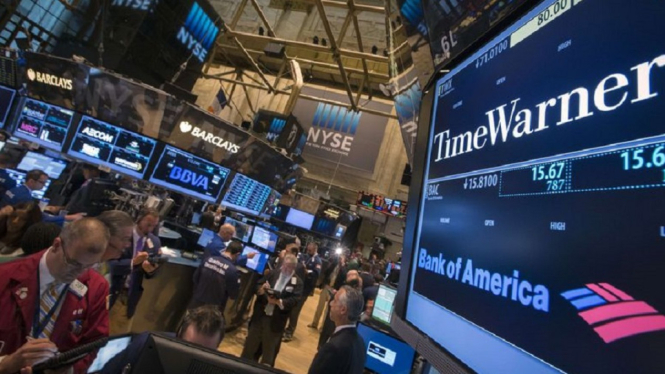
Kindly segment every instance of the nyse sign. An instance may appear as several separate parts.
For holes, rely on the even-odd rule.
[[[188,15],[184,25],[180,28],[177,34],[177,39],[202,63],[206,60],[207,54],[212,45],[215,41],[219,32],[219,29],[210,18],[197,3],[194,3]]]
[[[307,137],[308,145],[317,148],[321,148],[336,153],[340,153],[347,156],[351,150],[353,143],[354,137],[358,128],[362,113],[349,111],[345,108],[328,104],[319,103],[317,108],[316,113]]]

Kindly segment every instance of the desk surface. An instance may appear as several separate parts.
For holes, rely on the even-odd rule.
[[[161,238],[177,240],[182,238],[182,235],[176,231],[168,228],[166,227],[162,227],[159,229],[158,236]]]

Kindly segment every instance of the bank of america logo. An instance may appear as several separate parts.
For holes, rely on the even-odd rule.
[[[274,140],[280,135],[286,124],[286,120],[284,119],[277,118],[273,118],[269,129],[268,132],[267,137],[266,135],[267,140],[272,141]]]
[[[320,103],[317,107],[313,120],[312,126],[344,133],[355,135],[357,130],[362,113],[350,111],[342,107],[333,105]]]
[[[644,301],[637,301],[628,294],[607,283],[588,284],[584,287],[567,291],[560,294],[565,298],[579,311],[578,315],[589,324],[605,343],[609,343],[632,336],[656,331],[665,330],[665,317]]]
[[[210,49],[215,41],[219,32],[219,29],[203,10],[198,3],[195,2],[192,7],[183,26],[178,33],[178,39],[202,62],[206,59],[207,53]]]

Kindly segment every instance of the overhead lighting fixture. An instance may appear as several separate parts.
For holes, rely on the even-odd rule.
[[[264,28],[260,26],[258,29],[258,33],[260,36],[264,36],[265,32]]]
[[[319,44],[319,40],[318,36],[315,35],[313,38],[313,44],[317,45]]]
[[[376,55],[378,51],[378,47],[375,45],[373,45],[371,49],[372,54],[375,54]]]

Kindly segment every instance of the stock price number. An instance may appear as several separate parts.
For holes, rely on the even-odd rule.
[[[498,182],[498,174],[492,174],[490,175],[485,175],[477,177],[465,178],[464,185],[464,189],[472,189],[470,190],[477,189],[488,188],[497,186]]]
[[[479,68],[493,59],[497,56],[504,51],[508,49],[508,39],[506,39],[501,42],[497,44],[489,50],[483,54],[476,60],[475,67]]]
[[[572,0],[559,0],[538,15],[538,26],[548,22],[549,21],[570,8],[572,5]]]
[[[655,168],[659,168],[665,166],[665,145],[659,145],[654,148],[641,148],[633,149],[620,153],[623,163],[623,170],[637,170]],[[663,169],[663,183],[665,183],[665,169]]]
[[[559,179],[562,177],[565,164],[563,161],[558,163],[550,164],[548,168],[547,165],[543,165],[535,166],[532,168],[533,176],[533,181],[552,180]]]

